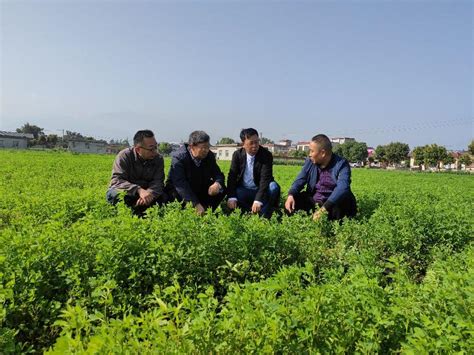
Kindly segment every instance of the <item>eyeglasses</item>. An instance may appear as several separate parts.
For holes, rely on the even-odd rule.
[[[139,147],[141,148],[148,151],[156,151],[154,152],[158,151],[158,147],[157,145],[151,148],[147,148],[142,146]]]

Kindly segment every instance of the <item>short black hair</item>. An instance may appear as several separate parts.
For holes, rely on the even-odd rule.
[[[145,138],[150,138],[154,137],[154,133],[150,130],[140,130],[135,133],[133,140],[135,146],[142,144]]]
[[[242,129],[240,133],[240,138],[242,142],[244,142],[246,138],[247,139],[255,135],[259,136],[258,135],[258,131],[253,128],[244,128],[246,129]]]
[[[332,144],[330,140],[326,135],[322,134],[319,134],[312,137],[312,142],[316,143],[320,149],[323,149],[329,152],[332,152]]]
[[[206,132],[202,131],[193,131],[190,135],[188,140],[188,144],[191,145],[196,145],[202,143],[209,143],[210,139],[209,135]]]

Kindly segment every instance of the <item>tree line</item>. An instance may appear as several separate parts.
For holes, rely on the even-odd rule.
[[[392,142],[386,145],[378,145],[375,150],[375,156],[368,157],[368,148],[366,143],[354,141],[349,141],[342,144],[336,145],[334,149],[335,153],[345,158],[352,163],[361,163],[377,161],[385,165],[396,165],[409,160],[410,149],[408,144],[400,142]],[[32,134],[34,138],[29,143],[30,146],[37,145],[42,145],[51,148],[60,146],[67,147],[66,142],[71,139],[78,139],[94,141],[94,137],[85,136],[80,133],[66,130],[63,137],[53,134],[45,135],[44,128],[28,123],[17,129],[17,133],[27,133]],[[437,167],[440,163],[447,164],[452,164],[455,160],[445,147],[435,144],[414,147],[412,152],[412,156],[416,165],[423,165],[429,167]],[[459,158],[459,163],[468,166],[472,163],[471,155],[474,155],[474,139],[468,146],[468,152],[463,154]],[[167,155],[171,153],[173,149],[172,145],[166,141],[159,143],[159,149],[162,154]],[[300,150],[293,150],[288,153],[288,157],[299,158],[305,158],[308,152]],[[117,145],[130,146],[128,139],[111,139],[108,143]],[[229,137],[224,137],[215,143],[220,144],[233,144],[237,142]],[[262,137],[260,141],[261,144],[272,144],[274,143],[270,138]]]
[[[34,138],[28,142],[28,146],[33,146],[38,145],[45,146],[48,148],[53,148],[60,147],[67,148],[67,141],[72,140],[99,141],[111,144],[115,144],[119,145],[128,146],[130,145],[128,139],[112,139],[107,142],[103,140],[98,140],[91,136],[87,136],[82,134],[78,132],[66,130],[64,131],[62,136],[55,134],[45,134],[44,129],[36,125],[33,125],[28,122],[16,130],[17,133],[32,134]]]

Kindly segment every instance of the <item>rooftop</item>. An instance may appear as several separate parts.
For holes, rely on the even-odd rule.
[[[0,131],[0,137],[19,138],[23,138],[32,139],[34,138],[34,134],[24,133],[10,132],[4,131]]]

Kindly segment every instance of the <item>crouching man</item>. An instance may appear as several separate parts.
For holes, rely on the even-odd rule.
[[[171,200],[177,200],[186,203],[192,203],[196,210],[197,214],[202,215],[209,208],[216,209],[224,198],[225,185],[224,182],[224,176],[217,164],[214,153],[210,152],[210,137],[205,131],[195,131],[190,134],[188,142],[173,154],[167,182],[166,188]]]
[[[313,211],[313,219],[319,219],[323,214],[327,214],[329,220],[339,220],[345,217],[354,217],[357,211],[356,200],[350,188],[351,178],[351,170],[347,160],[333,153],[331,141],[326,135],[320,134],[313,137],[310,143],[309,156],[306,160],[303,167],[290,188],[287,199],[285,203],[285,208],[290,215],[296,210],[304,210],[308,212]],[[306,191],[301,190],[306,186]],[[316,206],[321,207],[316,211]]]
[[[152,131],[148,130],[139,130],[134,137],[134,146],[131,148],[127,148],[119,152],[115,159],[112,170],[112,178],[106,196],[108,202],[114,205],[119,201],[119,192],[126,192],[124,198],[124,202],[127,206],[131,207],[135,214],[142,215],[145,210],[152,205],[165,203],[167,198],[164,192],[164,161],[162,156],[158,152],[158,146]]]
[[[227,206],[231,209],[238,207],[247,212],[257,213],[269,219],[274,211],[278,207],[280,198],[280,186],[274,181],[273,172],[273,156],[268,150],[260,146],[258,132],[252,128],[248,128],[241,131],[240,136],[243,147],[234,152],[228,177],[228,199]]]

